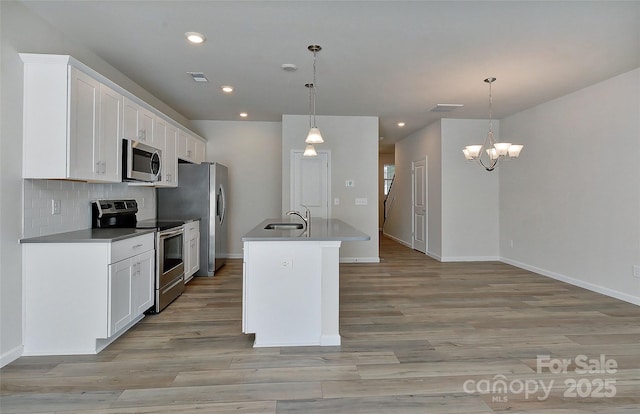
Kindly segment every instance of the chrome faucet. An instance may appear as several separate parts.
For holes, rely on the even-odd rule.
[[[311,214],[309,208],[305,205],[300,205],[306,209],[304,217],[299,211],[292,210],[287,212],[286,214],[290,216],[291,215],[296,215],[298,216],[304,221],[307,234],[309,235],[310,230],[311,218]]]

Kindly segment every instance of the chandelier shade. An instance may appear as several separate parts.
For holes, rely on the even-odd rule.
[[[513,159],[518,158],[524,145],[517,144],[513,144],[509,142],[496,142],[493,131],[492,114],[492,92],[491,87],[496,78],[490,77],[483,81],[489,84],[489,130],[483,144],[468,145],[462,151],[467,161],[476,161],[488,171],[493,171],[501,160],[507,158]]]

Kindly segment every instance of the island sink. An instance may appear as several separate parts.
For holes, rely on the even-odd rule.
[[[304,227],[305,226],[301,223],[287,222],[283,223],[270,223],[265,226],[264,229],[269,230],[292,230],[303,229]]]

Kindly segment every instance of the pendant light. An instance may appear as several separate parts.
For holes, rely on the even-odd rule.
[[[489,129],[483,145],[471,145],[467,146],[462,150],[466,159],[470,161],[477,161],[488,171],[493,171],[496,167],[499,161],[507,157],[511,159],[518,158],[523,146],[518,144],[513,144],[506,142],[496,142],[494,136],[492,126],[492,92],[491,87],[496,78],[490,77],[483,81],[489,84]]]
[[[305,85],[309,90],[309,121],[310,127],[308,135],[305,141],[308,145],[304,155],[311,156],[317,155],[312,145],[315,144],[323,143],[324,141],[316,124],[316,66],[317,54],[322,48],[318,45],[309,45],[307,49],[313,53],[313,82]],[[306,154],[308,150],[309,155]]]

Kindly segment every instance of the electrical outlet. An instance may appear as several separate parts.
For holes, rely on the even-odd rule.
[[[280,262],[280,266],[281,268],[290,269],[292,268],[292,259],[290,258],[282,258]]]
[[[53,215],[57,215],[61,214],[61,200],[58,200],[54,199],[51,204],[52,212],[51,214]]]
[[[640,265],[633,265],[633,276],[637,278],[640,278]]]
[[[513,248],[514,246],[514,240],[510,239],[512,240],[509,240],[509,244],[510,248]]]
[[[338,198],[334,198],[334,205],[340,205],[340,199]]]

